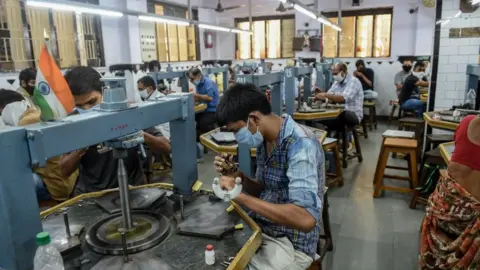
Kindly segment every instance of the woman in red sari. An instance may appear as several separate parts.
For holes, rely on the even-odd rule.
[[[430,196],[422,225],[420,249],[420,269],[480,269],[480,146],[480,117],[474,116],[467,116],[460,124],[455,134],[455,149],[447,171],[441,172],[441,178],[434,193]]]

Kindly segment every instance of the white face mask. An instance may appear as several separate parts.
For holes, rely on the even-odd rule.
[[[148,97],[148,93],[147,89],[146,89],[139,91],[140,97],[143,99],[147,99]]]
[[[411,73],[419,79],[422,79],[425,75],[425,73],[423,72],[413,72]]]
[[[344,77],[345,78],[342,74],[342,72],[338,73],[338,74],[333,76],[333,78],[336,82],[340,82],[343,81]]]

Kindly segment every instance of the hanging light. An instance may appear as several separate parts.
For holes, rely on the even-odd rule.
[[[122,12],[113,11],[105,9],[99,7],[97,8],[93,8],[85,7],[77,5],[73,2],[70,4],[57,3],[49,1],[28,0],[26,3],[28,6],[46,8],[50,8],[54,10],[65,11],[69,11],[79,13],[84,13],[102,15],[106,16],[119,17],[123,16]]]

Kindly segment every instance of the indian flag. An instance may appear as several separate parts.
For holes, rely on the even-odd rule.
[[[36,85],[33,96],[33,101],[41,111],[41,119],[44,121],[58,120],[68,115],[73,110],[75,105],[74,100],[68,85],[62,73],[56,64],[53,58],[50,54],[45,43],[42,49],[39,60],[39,66],[36,78]]]

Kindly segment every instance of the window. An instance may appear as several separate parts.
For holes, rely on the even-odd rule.
[[[293,40],[295,33],[295,21],[293,16],[280,16],[276,17],[262,17],[252,18],[252,26],[253,34],[251,35],[239,33],[236,37],[236,59],[247,59],[254,58],[258,59],[263,58],[286,58],[294,56],[293,45]],[[240,19],[236,19],[236,27],[240,29],[250,30],[249,18],[242,18]]]
[[[186,61],[190,61],[199,60],[199,41],[197,40],[198,32],[197,26],[183,26],[161,23],[145,22],[141,22],[141,31],[142,61],[147,62],[154,60],[165,62]],[[149,12],[159,15],[163,15],[182,18],[188,18],[188,13],[187,8],[173,5],[149,1]],[[193,18],[197,17],[197,10],[192,10]]]
[[[76,14],[72,12],[55,11],[50,9],[45,9],[30,7],[26,7],[23,1],[0,0],[0,36],[0,65],[2,69],[11,70],[17,70],[37,66],[41,49],[44,43],[44,31],[51,37],[49,42],[52,55],[61,69],[77,65],[104,66],[102,43],[99,39],[101,35],[101,24],[99,16],[84,14]]]
[[[392,8],[382,8],[380,9],[359,10],[347,11],[343,11],[341,21],[342,27],[342,31],[338,32],[327,26],[323,26],[323,47],[324,49],[323,56],[328,58],[345,57],[390,57],[391,42]],[[333,23],[338,23],[338,12],[322,13]]]

